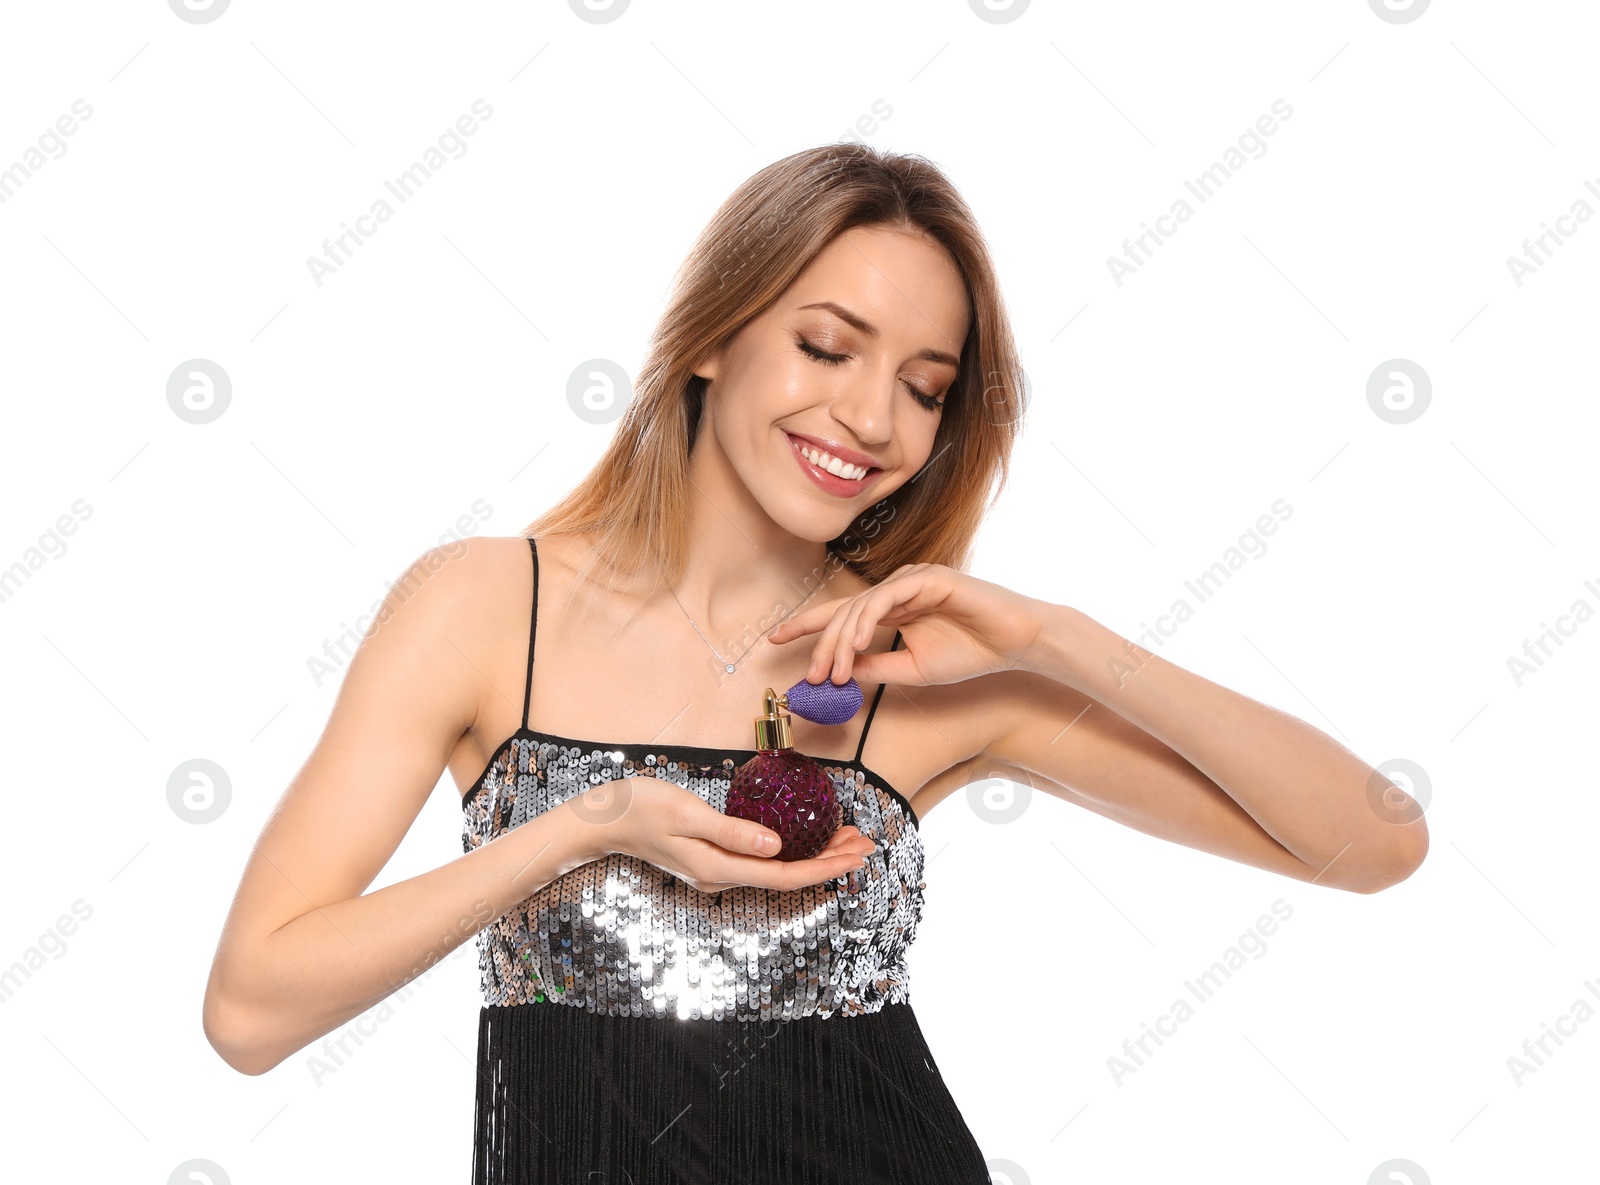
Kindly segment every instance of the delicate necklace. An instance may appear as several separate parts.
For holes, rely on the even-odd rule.
[[[758,634],[757,638],[734,660],[730,661],[722,657],[715,649],[684,608],[681,602],[673,591],[674,600],[678,603],[686,618],[714,655],[724,666],[727,673],[734,673],[737,665],[749,652],[758,641],[765,637],[765,633]],[[823,586],[819,583],[795,608],[788,616],[791,617]]]

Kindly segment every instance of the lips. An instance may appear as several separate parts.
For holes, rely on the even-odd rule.
[[[789,433],[785,433],[796,461],[802,470],[819,488],[832,495],[845,498],[855,497],[872,485],[881,472],[881,468],[871,468],[864,477],[858,480],[846,479],[819,467],[806,458],[801,451],[802,447],[819,449],[808,441],[803,441]]]
[[[787,435],[801,444],[834,457],[849,465],[861,467],[865,469],[882,468],[873,457],[853,450],[824,438],[785,430]]]

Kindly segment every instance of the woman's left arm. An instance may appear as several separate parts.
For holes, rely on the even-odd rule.
[[[1427,826],[1415,800],[1333,738],[1299,718],[1207,680],[1127,640],[1080,611],[1063,605],[1042,604],[1036,641],[1019,658],[1018,668],[1041,675],[1098,701],[1175,752],[1242,808],[1263,830],[1314,873],[1315,882],[1369,894],[1408,878],[1422,863],[1428,848]],[[1021,727],[1000,736],[996,755],[1050,775],[1052,744],[1046,729]]]
[[[775,641],[819,631],[809,678],[843,681],[859,668],[860,680],[917,685],[952,683],[1002,672],[1019,672],[994,684],[1006,688],[1003,726],[993,727],[972,765],[1014,766],[1076,793],[1111,817],[1196,848],[1229,853],[1322,885],[1369,894],[1403,881],[1422,863],[1428,848],[1427,828],[1417,802],[1330,736],[1297,718],[1198,676],[1127,640],[1076,609],[1031,598],[943,566],[907,565],[864,594],[813,606],[768,635]],[[868,655],[857,653],[879,624],[900,628],[904,649]],[[1057,743],[1072,726],[1083,729],[1084,744]],[[1107,709],[1126,722],[1079,720]]]

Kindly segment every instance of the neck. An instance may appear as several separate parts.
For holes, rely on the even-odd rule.
[[[828,592],[842,563],[828,554],[825,544],[788,538],[790,545],[756,546],[736,533],[712,532],[692,535],[683,574],[672,592],[683,611],[711,644],[722,654],[734,653],[796,611],[841,594]]]
[[[844,562],[829,552],[827,543],[798,537],[771,520],[718,450],[695,448],[690,459],[691,494],[688,515],[688,549],[681,575],[664,598],[671,613],[681,612],[672,597],[716,650],[731,660],[760,635],[796,611],[834,597]]]

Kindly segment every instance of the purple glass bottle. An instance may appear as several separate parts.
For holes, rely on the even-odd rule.
[[[816,855],[841,823],[841,810],[832,780],[817,761],[793,749],[791,717],[788,712],[788,695],[778,696],[768,687],[763,695],[763,714],[754,720],[757,754],[736,769],[726,798],[725,814],[749,819],[775,831],[784,842],[775,859],[791,862]]]

